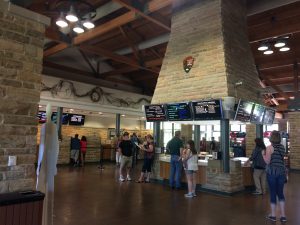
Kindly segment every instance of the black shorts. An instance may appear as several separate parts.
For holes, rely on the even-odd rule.
[[[143,173],[147,172],[151,172],[152,162],[153,164],[153,158],[146,158],[145,157],[144,162],[142,169],[142,172],[145,172]]]

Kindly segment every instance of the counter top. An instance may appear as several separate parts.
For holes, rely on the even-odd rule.
[[[237,161],[241,161],[241,165],[244,167],[250,167],[249,165],[245,165],[245,162],[248,161],[249,158],[245,157],[235,157],[237,158],[233,158],[229,160]],[[170,155],[166,155],[162,154],[159,156],[159,160],[163,162],[170,162],[171,155],[170,157]],[[208,160],[206,159],[202,159],[198,160],[198,165],[201,166],[207,166],[208,162]]]

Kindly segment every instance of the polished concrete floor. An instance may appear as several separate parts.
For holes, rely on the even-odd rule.
[[[112,164],[108,164],[102,172],[94,165],[88,165],[84,168],[75,168],[61,167],[56,178],[55,203],[55,225],[170,225],[185,225],[189,224],[198,225],[251,225],[280,224],[280,222],[274,223],[265,220],[265,216],[268,212],[268,196],[254,196],[249,193],[244,193],[236,195],[232,197],[219,196],[211,194],[199,192],[197,197],[192,199],[184,199],[185,190],[173,191],[167,187],[157,184],[138,184],[134,182],[128,182],[120,183],[118,180],[118,172]],[[300,174],[291,173],[289,182],[286,186],[287,211],[288,225],[300,225]],[[139,165],[135,174],[141,170]]]

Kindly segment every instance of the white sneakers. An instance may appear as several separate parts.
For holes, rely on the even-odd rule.
[[[125,180],[123,176],[120,176],[119,180],[120,182],[124,182]],[[132,181],[131,177],[128,175],[127,174],[126,180],[128,181]]]

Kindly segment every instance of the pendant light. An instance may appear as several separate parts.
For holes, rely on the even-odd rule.
[[[285,46],[281,48],[280,47],[279,51],[284,52],[291,50],[290,49],[290,47],[289,46]]]
[[[280,48],[285,46],[286,45],[286,41],[285,41],[281,39],[279,40],[277,40],[274,45],[275,47]]]
[[[84,30],[81,24],[79,22],[77,23],[76,24],[73,28],[73,31],[79,34],[84,32]]]
[[[263,52],[265,53],[262,54],[269,55],[273,54],[273,50],[270,49]]]
[[[68,24],[64,17],[62,12],[61,11],[60,16],[56,21],[56,25],[62,28],[64,28],[68,26]]]
[[[71,5],[70,10],[67,14],[66,17],[67,20],[71,22],[77,22],[79,20],[77,16],[73,5]]]
[[[90,14],[87,19],[83,22],[83,26],[88,29],[91,29],[95,27],[94,23],[91,21]]]
[[[269,47],[267,43],[261,43],[258,48],[259,51],[265,51],[265,50],[269,49]]]

